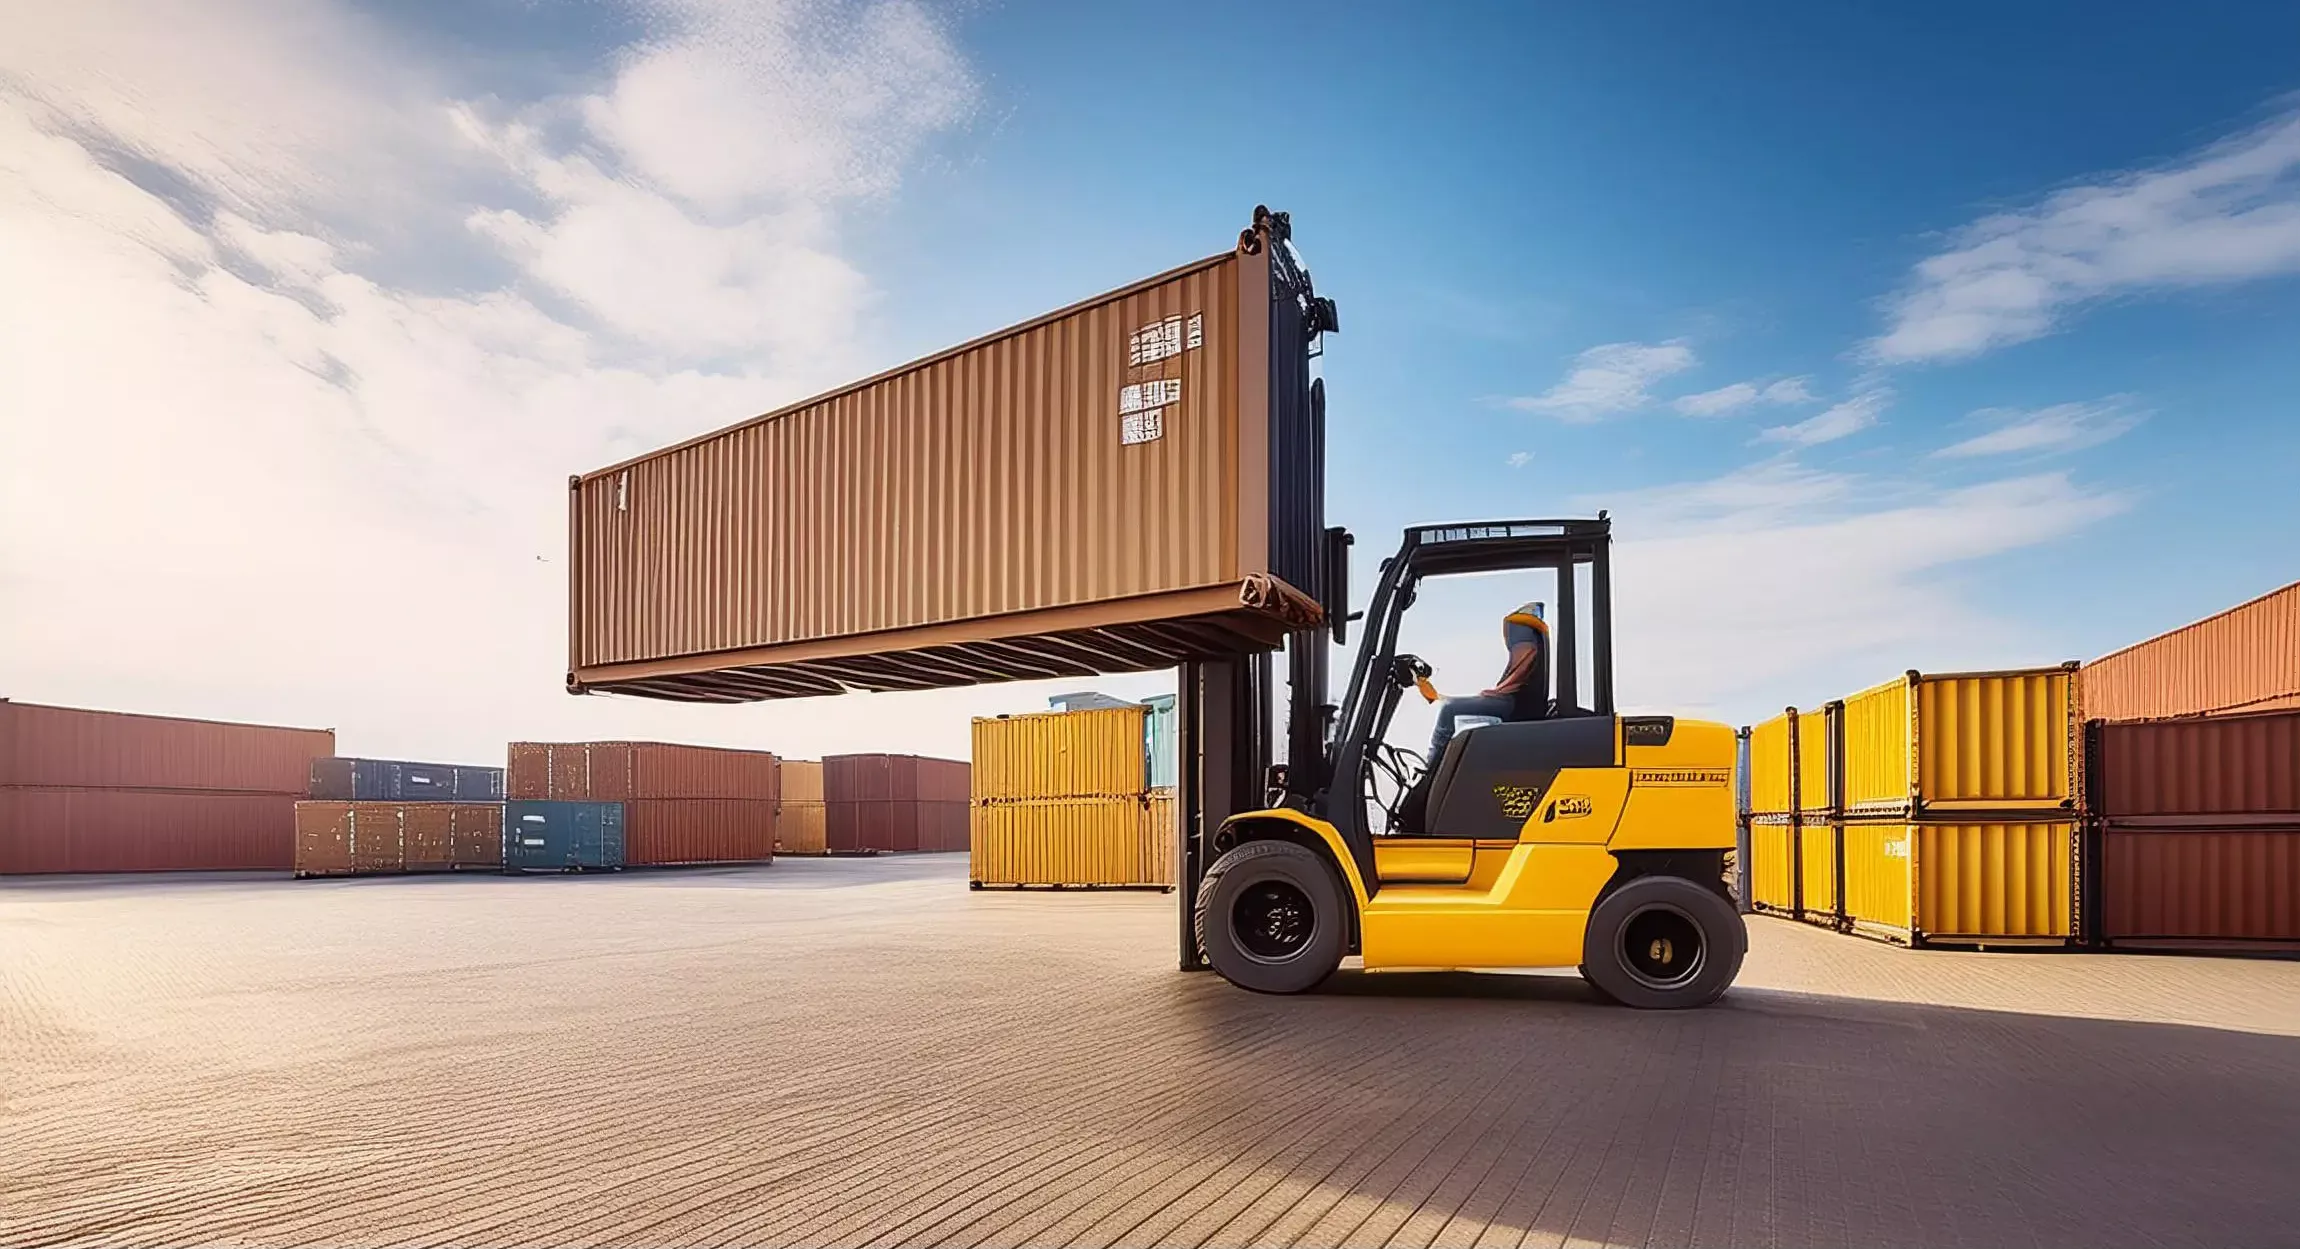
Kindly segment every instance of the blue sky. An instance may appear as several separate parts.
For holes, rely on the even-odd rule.
[[[726,422],[1224,247],[1257,202],[1284,209],[1345,330],[1329,343],[1331,507],[1369,561],[1410,521],[1612,509],[1622,534],[1623,684],[1629,701],[1743,720],[1917,667],[2048,662],[2096,654],[2298,578],[2300,427],[2300,13],[2289,6],[1775,6],[1760,17],[1702,6],[1338,6],[1251,28],[1227,5],[768,3],[216,3],[200,27],[161,34],[128,3],[22,15],[0,67],[0,220],[17,292],[0,352],[0,431],[12,452],[0,504],[0,692],[47,700],[336,724],[370,753],[474,753],[507,736],[621,732],[819,748],[959,749],[966,714],[1032,705],[1039,688],[707,713],[561,697],[556,495],[566,472]],[[1505,586],[1467,585],[1427,599],[1415,644],[1480,684]],[[459,610],[373,589],[369,566],[416,566]]]

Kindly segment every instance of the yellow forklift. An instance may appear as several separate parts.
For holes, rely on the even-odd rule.
[[[1735,732],[1727,725],[1662,716],[1619,716],[1614,705],[1608,518],[1414,527],[1382,567],[1349,683],[1339,707],[1323,704],[1323,636],[1295,635],[1288,763],[1263,762],[1271,702],[1266,655],[1184,665],[1180,714],[1184,830],[1182,966],[1211,968],[1239,987],[1272,994],[1312,991],[1354,954],[1368,970],[1574,968],[1604,997],[1640,1009],[1688,1008],[1714,1002],[1736,978],[1746,947],[1746,927],[1723,882],[1726,852],[1735,845]],[[1428,579],[1530,570],[1556,574],[1557,620],[1542,624],[1536,676],[1520,687],[1505,718],[1456,733],[1435,766],[1384,740],[1405,691],[1435,699],[1429,665],[1397,650],[1400,623]],[[1334,584],[1328,612],[1338,641],[1346,624],[1346,590]],[[1579,686],[1585,645],[1592,687],[1585,701]],[[1258,765],[1263,793],[1249,795]]]

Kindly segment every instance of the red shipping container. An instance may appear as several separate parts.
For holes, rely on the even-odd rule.
[[[779,765],[773,753],[666,743],[612,741],[584,743],[512,743],[509,749],[506,793],[512,799],[619,801],[634,799],[775,799],[779,794]]]
[[[0,784],[76,788],[186,789],[303,795],[308,785],[312,760],[335,754],[335,732],[49,706],[0,700]]]
[[[2084,664],[2081,675],[2084,710],[2087,718],[2110,721],[2156,719],[2300,708],[2300,581],[2215,615]]]
[[[0,874],[133,872],[193,870],[289,870],[294,861],[296,793],[252,794],[200,791],[12,786],[0,788]]]
[[[2113,818],[2154,818],[2267,817],[2282,822],[2300,823],[2300,710],[2260,714],[2099,725],[2091,763],[2097,812]]]
[[[623,802],[626,865],[653,866],[712,863],[769,862],[773,859],[776,805],[772,800],[694,798],[690,799],[634,799]]]
[[[2233,828],[2129,829],[2110,822],[2101,834],[2100,935],[2110,943],[2208,947],[2219,944],[2300,946],[2300,820],[2283,826],[2249,826]]]

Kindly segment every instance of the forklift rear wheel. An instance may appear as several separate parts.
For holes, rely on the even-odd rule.
[[[1296,843],[1272,840],[1247,842],[1220,857],[1203,879],[1194,920],[1198,940],[1213,968],[1233,984],[1257,992],[1282,994],[1309,991],[1324,981],[1340,965],[1345,921],[1343,899],[1330,868],[1316,853]]]
[[[1603,994],[1631,1007],[1643,1009],[1683,1009],[1707,1005],[1721,996],[1738,974],[1748,944],[1745,924],[1729,902],[1698,882],[1668,875],[1633,878],[1604,899],[1591,913],[1585,938],[1584,976]]]

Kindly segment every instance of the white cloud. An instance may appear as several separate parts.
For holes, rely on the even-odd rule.
[[[1030,707],[1044,691],[1019,686],[906,697],[901,718],[871,698],[719,709],[563,694],[565,475],[752,414],[858,370],[870,284],[843,255],[840,211],[893,188],[921,143],[964,117],[971,90],[960,55],[918,7],[901,1],[652,6],[645,35],[588,87],[554,100],[467,100],[441,83],[466,80],[343,4],[215,0],[194,24],[125,3],[34,6],[11,18],[0,59],[0,593],[0,691],[21,698],[339,727],[348,751],[486,759],[516,735],[661,736],[765,745],[801,754],[858,747],[963,751],[969,711]],[[404,273],[444,255],[459,258],[447,281]]]
[[[1511,398],[1505,402],[1510,407],[1575,422],[1593,421],[1612,414],[1638,409],[1650,402],[1649,385],[1690,368],[1696,363],[1694,352],[1680,341],[1658,344],[1624,343],[1605,344],[1587,349],[1576,357],[1575,365],[1564,379],[1542,395]]]
[[[1766,402],[1779,405],[1793,405],[1818,401],[1817,397],[1809,391],[1810,377],[1797,376],[1774,381],[1764,388],[1763,397]]]
[[[2043,336],[2084,305],[2129,292],[2225,284],[2300,271],[2300,113],[2289,113],[2165,167],[2057,192],[2032,209],[1986,217],[1956,233],[1951,248],[1918,264],[1907,287],[1889,305],[1889,328],[1866,349],[1876,362],[1899,363],[1957,359]]]
[[[1739,382],[1709,391],[1682,396],[1672,402],[1672,407],[1682,414],[1699,418],[1727,415],[1761,403],[1785,406],[1813,402],[1814,398],[1807,388],[1808,378],[1791,377],[1761,386],[1754,382]]]
[[[1718,389],[1683,396],[1673,401],[1672,406],[1680,413],[1696,417],[1708,417],[1726,415],[1753,405],[1761,399],[1762,393],[1758,387],[1748,382],[1738,382]]]
[[[2018,454],[2042,454],[2080,450],[2112,440],[2138,425],[2145,417],[2120,399],[2089,403],[2064,403],[2030,411],[2014,409],[1986,409],[1972,414],[1972,419],[1993,426],[1983,433],[1935,452],[1935,457],[1960,458]]]
[[[1528,451],[1519,451],[1511,454],[1506,460],[1510,468],[1521,468],[1531,461],[1534,454]]]
[[[1792,424],[1767,428],[1761,435],[1763,441],[1782,443],[1794,447],[1808,447],[1843,439],[1878,424],[1881,412],[1890,404],[1891,395],[1883,390],[1871,390],[1853,396],[1806,420]]]

